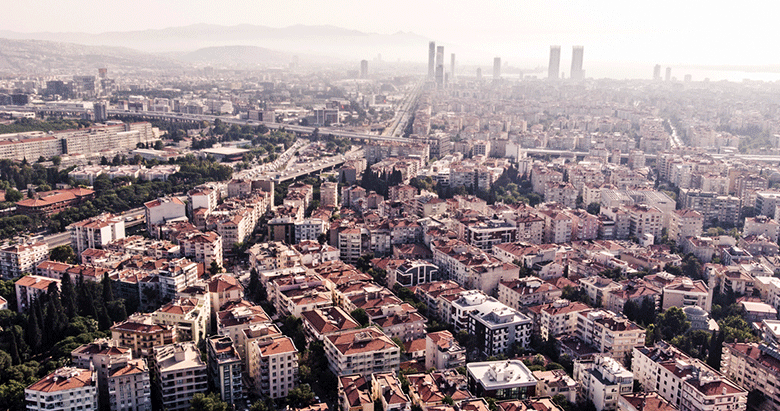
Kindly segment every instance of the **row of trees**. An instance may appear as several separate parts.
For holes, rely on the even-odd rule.
[[[41,120],[32,118],[22,118],[17,120],[11,124],[0,124],[0,134],[25,132],[34,131],[45,131],[43,132],[62,130],[84,128],[92,126],[92,122],[88,120],[78,119],[67,119],[51,117],[45,120]]]

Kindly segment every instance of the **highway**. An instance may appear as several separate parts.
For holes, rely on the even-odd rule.
[[[413,114],[413,112],[416,108],[416,103],[424,83],[424,79],[419,81],[405,97],[398,109],[390,127],[386,128],[382,134],[384,136],[396,137],[401,135],[404,131]]]

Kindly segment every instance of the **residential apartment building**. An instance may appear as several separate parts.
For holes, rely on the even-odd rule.
[[[41,294],[46,294],[50,285],[54,284],[59,290],[60,286],[60,280],[51,278],[32,275],[28,275],[21,278],[15,282],[15,290],[17,305],[17,311],[21,313],[26,311],[35,299],[40,298]]]
[[[465,330],[476,337],[478,344],[477,349],[486,356],[496,356],[510,352],[515,344],[526,348],[530,343],[532,328],[532,322],[530,318],[477,290],[471,290],[461,294],[458,298],[451,303],[452,321],[456,331]]]
[[[84,344],[71,352],[71,359],[74,366],[81,369],[92,369],[96,372],[99,401],[100,406],[104,408],[108,407],[109,403],[108,378],[111,371],[118,367],[124,366],[133,358],[130,349],[121,346],[115,341],[107,339],[100,339],[92,343]]]
[[[208,372],[212,386],[217,388],[220,394],[220,398],[226,403],[236,405],[243,399],[243,363],[234,346],[233,341],[229,336],[215,335],[207,339],[207,350]]]
[[[667,229],[668,238],[676,242],[677,244],[682,245],[686,237],[700,237],[703,231],[704,218],[701,213],[693,210],[685,209],[675,210],[671,215]]]
[[[171,411],[189,410],[192,399],[196,393],[208,393],[208,374],[207,365],[201,358],[201,354],[194,342],[185,342],[154,347],[152,356],[153,360],[153,371],[155,375],[154,381],[158,398],[164,409]]]
[[[400,349],[393,341],[377,328],[373,327],[344,331],[330,335],[325,337],[325,352],[328,359],[330,370],[337,376],[353,374],[367,375],[377,372],[397,371],[399,364]]]
[[[160,346],[172,344],[176,341],[176,326],[161,325],[154,323],[153,316],[150,314],[137,313],[129,317],[126,321],[115,324],[111,327],[112,339],[122,346],[130,348],[134,357],[145,357],[150,358],[153,354],[153,348]]]
[[[443,331],[428,333],[425,338],[426,342],[425,347],[425,369],[435,368],[436,370],[456,368],[465,365],[466,359],[466,350],[458,344],[453,335],[448,330]]]
[[[490,397],[498,400],[523,399],[534,397],[536,392],[537,380],[521,360],[505,360],[503,361],[473,362],[466,365],[469,391],[477,397]]]
[[[37,411],[55,410],[60,411],[98,410],[97,378],[94,371],[72,367],[65,367],[58,369],[25,389],[26,410]]]
[[[107,390],[109,394],[109,409],[112,411],[152,411],[151,396],[150,372],[146,359],[142,358],[137,359],[131,359],[114,367],[109,371],[107,379]]]
[[[498,291],[498,300],[515,310],[519,310],[523,307],[533,305],[548,303],[556,300],[560,298],[563,291],[553,284],[544,281],[540,278],[532,276],[513,280],[499,282]]]
[[[94,248],[99,249],[111,242],[125,237],[125,222],[123,218],[109,214],[102,214],[102,215],[84,220],[72,224],[67,228],[70,232],[71,244],[76,254],[79,255],[85,250],[89,248]]]
[[[176,327],[176,341],[192,341],[198,344],[210,331],[211,317],[210,319],[211,312],[208,300],[204,298],[176,298],[161,307],[151,314],[155,324]]]
[[[409,397],[402,389],[402,385],[395,372],[383,372],[381,373],[374,373],[371,378],[372,382],[372,398],[382,404],[383,411],[410,411],[412,403]]]
[[[761,409],[776,411],[780,409],[780,353],[776,345],[767,342],[757,343],[735,343],[724,343],[720,369],[722,373],[748,391],[759,390],[764,396],[764,401],[761,405]]]
[[[711,289],[701,280],[692,280],[686,277],[677,277],[669,284],[663,287],[662,301],[661,308],[665,310],[671,307],[676,307],[683,308],[689,306],[699,306],[707,311],[711,311],[712,299]]]
[[[19,277],[24,273],[32,273],[34,269],[39,263],[48,259],[49,249],[48,244],[41,242],[32,242],[23,244],[11,245],[0,249],[0,278],[10,279]]]
[[[150,233],[152,233],[153,227],[161,225],[167,222],[182,219],[186,219],[186,208],[184,203],[177,197],[166,197],[144,203],[147,228]]]
[[[190,259],[196,262],[203,263],[205,267],[209,267],[213,261],[221,267],[223,263],[223,250],[222,239],[217,233],[209,231],[204,233],[200,232],[189,233],[181,235],[177,238],[181,251],[181,255]]]
[[[645,391],[655,391],[666,400],[681,410],[693,411],[699,409],[716,411],[715,405],[721,404],[732,410],[746,410],[747,391],[739,388],[722,374],[697,359],[693,359],[664,341],[659,341],[652,347],[635,347],[633,351],[632,367],[634,375]],[[727,360],[725,346],[723,360]]]
[[[537,380],[536,395],[542,397],[553,397],[557,395],[563,395],[570,403],[576,403],[579,389],[579,384],[562,369],[558,369],[547,371],[534,371],[533,374]]]
[[[597,410],[603,410],[612,411],[617,410],[618,401],[621,395],[632,393],[634,377],[632,373],[624,368],[619,361],[607,356],[596,355],[592,360],[584,361],[575,361],[574,370],[574,379],[582,383],[581,389],[585,397],[592,401]]]
[[[591,309],[590,307],[580,302],[573,302],[563,299],[559,299],[553,302],[530,308],[539,313],[538,320],[540,334],[545,341],[551,337],[556,338],[574,335],[577,331],[577,323],[578,313]]]
[[[607,311],[593,309],[593,310],[577,312],[577,336],[585,343],[595,348],[598,352],[606,354],[621,361],[632,353],[633,347],[644,346],[646,331],[634,323],[623,317]]]
[[[290,391],[297,386],[298,378],[298,365],[297,350],[292,340],[286,336],[279,335],[257,339],[248,344],[248,374],[254,384],[255,393],[274,399],[285,398]]]

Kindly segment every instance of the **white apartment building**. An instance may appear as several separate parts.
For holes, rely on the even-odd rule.
[[[301,221],[294,222],[295,238],[295,243],[300,243],[301,241],[310,240],[317,241],[322,234],[326,233],[329,227],[329,222],[319,218],[309,218]]]
[[[353,264],[362,256],[362,233],[360,228],[349,228],[338,231],[338,247],[340,251],[340,259],[346,263]]]
[[[521,360],[504,360],[502,361],[473,362],[466,364],[469,390],[475,397],[491,397],[497,400],[526,399],[534,396],[537,384],[537,380]]]
[[[286,397],[290,390],[297,386],[298,376],[298,367],[297,350],[292,340],[286,336],[274,336],[254,340],[248,346],[248,373],[254,384],[255,393],[271,398],[277,399]]]
[[[698,211],[687,209],[680,209],[671,213],[667,230],[668,238],[675,241],[678,245],[682,245],[686,237],[697,237],[701,236],[703,229],[704,217]]]
[[[425,338],[426,342],[425,351],[425,365],[426,369],[434,368],[438,370],[456,368],[465,365],[466,359],[466,352],[464,348],[459,345],[452,334],[448,330],[443,331],[428,333]]]
[[[553,302],[538,307],[539,317],[539,327],[542,338],[546,340],[551,336],[555,338],[574,335],[577,331],[577,323],[578,313],[591,309],[590,307],[580,302],[571,302],[564,299],[560,299]]]
[[[216,262],[221,267],[223,263],[223,250],[222,239],[217,233],[209,231],[204,233],[199,232],[191,233],[179,236],[178,240],[182,255],[196,262],[204,263],[204,266],[209,267],[212,262]]]
[[[172,411],[184,411],[190,408],[192,398],[197,393],[207,393],[208,387],[207,365],[201,358],[201,354],[194,342],[186,342],[153,347],[155,383],[158,394],[158,399],[165,409]]]
[[[576,403],[578,394],[579,385],[574,379],[569,376],[565,370],[558,369],[547,371],[534,371],[532,375],[537,379],[537,383],[535,395],[543,397],[553,397],[557,395],[563,395],[570,403]]]
[[[177,197],[168,197],[164,198],[161,198],[144,203],[146,222],[148,230],[151,234],[153,226],[164,224],[166,222],[181,219],[186,219],[186,208],[184,203]]]
[[[98,410],[98,397],[96,372],[72,367],[64,367],[53,372],[25,389],[26,410],[35,411],[46,411],[50,410],[63,411],[81,411]]]
[[[711,291],[707,285],[701,280],[692,280],[686,277],[676,277],[672,283],[667,285],[662,288],[662,311],[672,307],[684,308],[688,306],[698,306],[709,312],[712,304],[712,296]]]
[[[630,222],[629,230],[631,235],[639,239],[643,238],[645,234],[653,235],[654,241],[661,238],[663,226],[663,212],[656,207],[642,204],[636,204],[624,207],[627,211],[629,216]]]
[[[209,213],[214,210],[217,206],[220,198],[220,194],[219,190],[212,188],[201,187],[191,190],[188,195],[191,210],[195,210],[199,208],[204,208]]]
[[[131,359],[120,365],[111,369],[108,374],[107,381],[107,388],[109,396],[109,409],[112,411],[152,411],[151,398],[150,374],[146,359],[140,358],[138,359]]]
[[[397,371],[400,364],[400,348],[378,328],[372,327],[362,329],[348,330],[326,336],[325,341],[325,352],[328,359],[330,370],[337,376],[353,374],[368,375],[377,372]]]
[[[552,284],[544,281],[540,278],[531,276],[509,281],[500,281],[498,287],[498,300],[515,310],[519,310],[523,307],[533,305],[548,303],[556,300],[562,296],[562,290]]]
[[[618,401],[621,395],[632,393],[634,375],[622,366],[619,361],[607,356],[596,355],[592,360],[584,361],[575,361],[573,376],[576,381],[580,381],[582,385],[581,389],[585,397],[591,400],[598,411],[606,410],[612,411],[617,409]]]
[[[242,361],[234,347],[232,339],[228,336],[216,335],[208,338],[207,344],[208,373],[213,387],[219,388],[220,398],[227,403],[235,405],[243,398],[243,383],[242,370],[243,366]]]
[[[24,312],[29,308],[31,303],[41,295],[46,293],[50,284],[56,284],[59,289],[60,287],[61,280],[33,275],[28,275],[21,278],[15,282],[15,290],[18,312]]]
[[[757,236],[762,235],[776,243],[780,234],[780,223],[766,216],[757,216],[755,217],[750,217],[745,219],[745,221],[742,235],[745,237],[753,235]]]
[[[621,361],[632,353],[633,347],[644,346],[646,334],[644,329],[625,318],[608,311],[592,309],[592,310],[577,312],[577,336],[585,343],[595,348],[598,352],[606,354]]]
[[[681,410],[693,411],[698,409],[709,410],[727,409],[732,410],[745,410],[747,391],[739,389],[721,373],[712,369],[697,359],[692,359],[671,345],[663,341],[659,341],[653,347],[636,347],[633,351],[632,368],[635,377],[646,391],[654,391]],[[729,408],[714,408],[721,404]],[[725,349],[723,360],[726,360]]]
[[[175,326],[177,333],[177,341],[192,341],[197,344],[210,332],[210,319],[211,311],[209,302],[204,298],[178,298],[169,302],[158,309],[152,314],[153,322],[159,325]]]
[[[72,365],[81,369],[94,369],[97,376],[97,382],[99,397],[99,404],[103,407],[107,407],[109,402],[108,381],[109,374],[113,369],[123,366],[132,359],[132,354],[129,348],[119,346],[118,342],[108,339],[99,339],[92,343],[84,344],[71,352]]]
[[[10,279],[19,277],[24,273],[32,273],[37,264],[43,261],[47,260],[49,252],[48,244],[41,242],[34,242],[32,243],[20,244],[8,246],[0,249],[0,278]]]
[[[336,207],[339,205],[338,198],[338,183],[330,182],[323,182],[320,187],[320,206],[331,206]]]
[[[217,328],[217,333],[221,335],[229,335],[234,342],[241,358],[247,358],[246,345],[246,335],[244,331],[254,325],[271,324],[270,318],[261,307],[245,300],[238,302],[229,302],[216,314]]]
[[[532,319],[478,290],[471,290],[463,293],[451,303],[450,310],[452,314],[451,319],[456,331],[465,330],[477,337],[479,349],[485,356],[495,356],[508,353],[515,343],[519,343],[522,347],[526,347],[530,342],[532,327]]]
[[[123,218],[109,214],[102,214],[102,215],[71,224],[68,228],[70,232],[71,240],[71,244],[76,254],[79,255],[85,250],[89,248],[94,248],[99,249],[111,242],[118,239],[125,238],[125,222]]]
[[[720,371],[746,390],[757,390],[764,394],[762,409],[774,411],[780,410],[780,352],[775,344],[763,342],[761,344],[753,343],[724,343]]]

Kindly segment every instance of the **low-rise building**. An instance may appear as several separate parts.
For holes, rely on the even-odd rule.
[[[410,411],[412,403],[408,395],[402,390],[402,385],[395,372],[372,373],[372,398],[382,404],[382,409],[386,411]]]
[[[536,391],[537,381],[532,372],[520,360],[505,360],[503,361],[475,362],[466,364],[469,387],[469,391],[478,397],[490,397],[499,400],[534,398]]]
[[[552,302],[560,298],[562,294],[562,290],[550,283],[544,281],[540,278],[531,276],[513,280],[505,281],[500,281],[498,287],[498,300],[515,310],[519,310],[526,306],[548,303]]]

